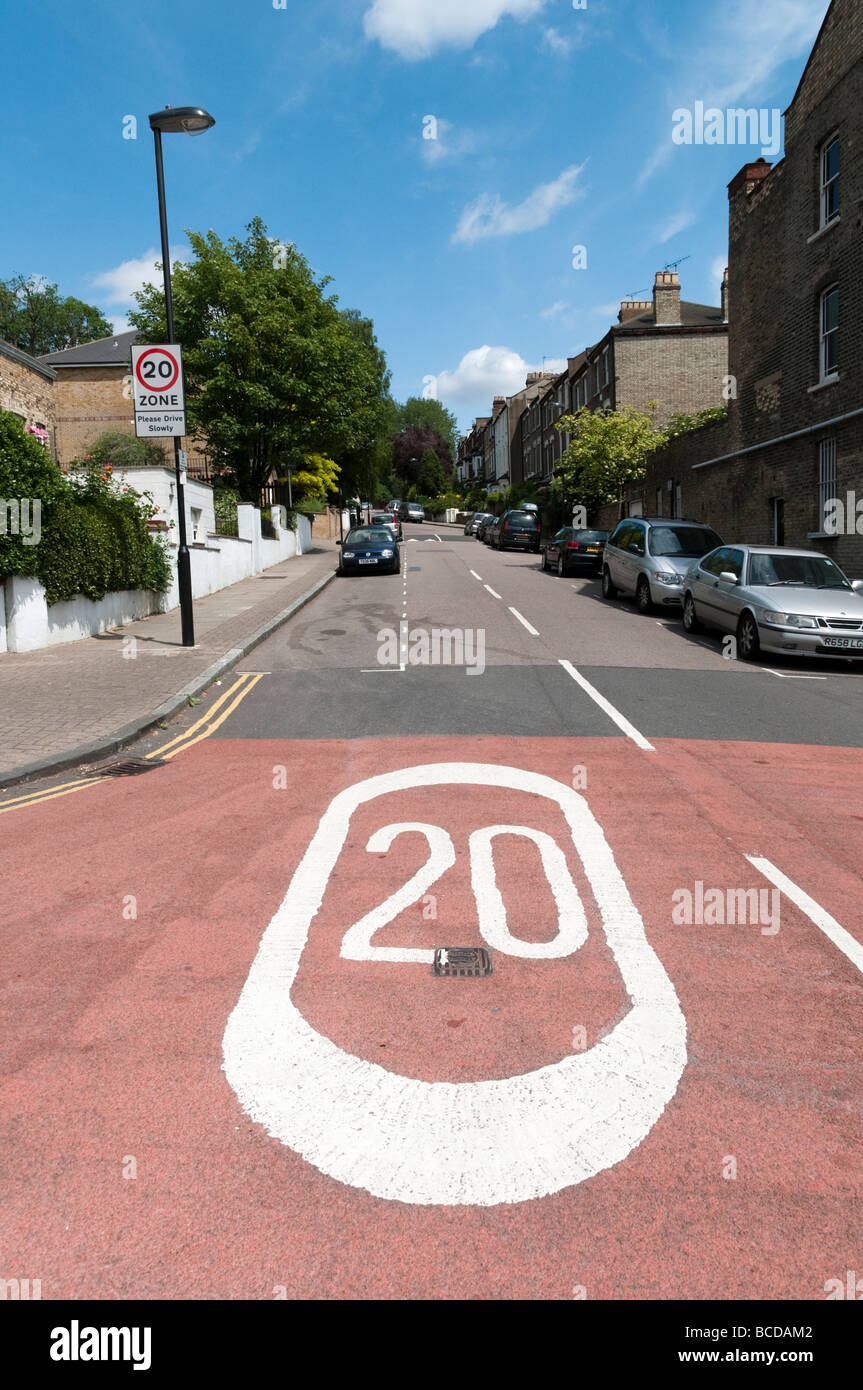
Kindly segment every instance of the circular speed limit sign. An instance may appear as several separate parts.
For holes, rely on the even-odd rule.
[[[180,373],[179,360],[169,349],[159,346],[145,349],[137,359],[135,371],[138,384],[145,392],[161,392],[170,391],[177,383]]]

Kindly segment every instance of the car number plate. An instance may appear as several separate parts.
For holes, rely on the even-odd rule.
[[[828,648],[851,649],[859,649],[863,648],[863,638],[823,638],[823,645]]]
[[[592,554],[599,553],[599,546],[587,546],[587,552]]]
[[[372,565],[377,563],[377,560],[374,558],[362,558],[359,560],[359,564],[364,565]]]

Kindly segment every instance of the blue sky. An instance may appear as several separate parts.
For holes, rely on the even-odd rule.
[[[679,258],[684,299],[717,304],[727,245],[727,182],[761,146],[674,144],[672,112],[695,105],[786,108],[828,5],[819,0],[588,0],[582,9],[569,0],[291,0],[162,0],[119,4],[112,0],[44,0],[15,7],[6,20],[4,128],[0,160],[6,207],[0,230],[0,277],[38,273],[99,306],[121,326],[132,286],[153,275],[158,235],[152,138],[146,115],[164,105],[201,104],[218,123],[202,137],[166,136],[166,181],[172,246],[182,248],[184,228],[237,235],[255,213],[276,237],[295,242],[318,272],[332,275],[341,304],[371,315],[392,370],[396,397],[420,394],[429,377],[463,425],[489,410],[492,395],[518,389],[528,368],[557,364],[604,334],[627,293],[648,299],[656,270]],[[124,117],[137,117],[137,139],[123,139]],[[587,248],[587,268],[572,268],[575,245]]]

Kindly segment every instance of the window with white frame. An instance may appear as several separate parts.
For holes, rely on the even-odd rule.
[[[837,480],[837,447],[835,438],[828,438],[819,443],[819,502],[818,525],[819,532],[826,530],[825,521],[828,511],[829,503],[836,498]]]
[[[840,191],[840,142],[838,136],[834,136],[822,146],[820,161],[820,226],[825,227],[839,215]]]
[[[823,382],[838,375],[839,302],[840,298],[839,285],[834,285],[822,293],[820,303],[820,378]]]

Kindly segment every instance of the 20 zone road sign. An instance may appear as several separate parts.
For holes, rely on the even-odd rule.
[[[132,347],[132,375],[135,413],[135,432],[137,437],[182,437],[186,432],[185,407],[181,347],[174,344],[162,345],[136,346]]]

